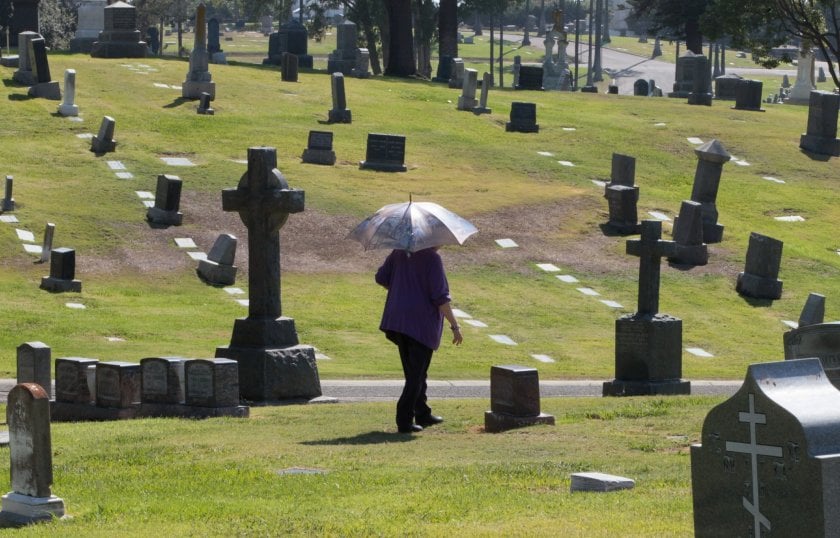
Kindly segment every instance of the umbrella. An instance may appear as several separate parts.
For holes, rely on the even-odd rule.
[[[478,231],[474,225],[465,219],[435,203],[409,201],[409,202],[386,205],[358,225],[347,237],[360,242],[367,249],[399,249],[414,252],[427,248],[449,244],[462,244],[469,237]]]

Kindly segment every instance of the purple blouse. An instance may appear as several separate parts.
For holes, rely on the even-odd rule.
[[[376,282],[386,288],[388,292],[379,330],[399,332],[411,337],[434,351],[439,347],[443,329],[443,316],[439,310],[439,306],[450,301],[448,284],[441,259],[435,248],[429,248],[412,253],[402,250],[393,250],[386,259],[375,275]]]

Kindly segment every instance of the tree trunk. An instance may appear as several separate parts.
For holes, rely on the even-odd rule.
[[[369,53],[371,69],[375,75],[381,75],[382,71],[377,46],[377,42],[373,32],[369,25],[363,25],[362,28],[365,40]]]
[[[481,17],[480,13],[476,11],[474,17],[473,30],[475,36],[482,36],[483,34]]]
[[[686,21],[685,26],[685,34],[686,48],[696,54],[703,54],[702,47],[702,35],[700,31],[698,20],[695,19]]]
[[[386,9],[388,16],[389,33],[387,62],[385,71],[386,75],[407,77],[416,74],[416,67],[414,61],[414,54],[412,24],[411,0],[386,0]]]
[[[434,26],[433,21],[433,13],[434,9],[429,0],[429,5],[424,4],[425,0],[414,0],[413,4],[414,32],[414,48],[416,56],[416,64],[417,74],[426,78],[431,78],[432,67],[431,64],[431,47],[432,35]],[[432,17],[432,21],[425,20],[430,16]],[[431,26],[427,26],[429,22],[433,22]],[[427,12],[431,8],[431,14]]]
[[[457,0],[440,0],[438,20],[439,46],[439,56],[448,56],[453,58],[458,57],[458,38],[457,40],[458,25]]]

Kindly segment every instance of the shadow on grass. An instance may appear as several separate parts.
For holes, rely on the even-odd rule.
[[[171,102],[172,103],[163,106],[163,108],[175,108],[180,106],[186,103],[193,101],[192,99],[183,97],[179,97],[175,99]]]
[[[809,151],[802,148],[800,148],[800,152],[805,155],[812,160],[816,161],[825,162],[829,161],[832,157],[831,155],[827,155],[815,153]]]
[[[755,298],[741,295],[741,299],[753,307],[771,307],[775,301],[772,299]]]
[[[27,95],[28,94],[9,94],[7,98],[11,101],[25,101],[33,99],[37,98],[36,97]]]
[[[334,445],[363,445],[393,443],[414,441],[414,437],[410,435],[391,432],[371,431],[372,432],[361,433],[355,436],[302,442],[301,444],[313,446]]]

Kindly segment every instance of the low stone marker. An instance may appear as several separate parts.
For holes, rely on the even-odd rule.
[[[160,174],[157,179],[154,207],[148,207],[146,217],[148,221],[156,224],[181,226],[184,215],[179,210],[182,187],[182,180],[177,176],[165,174]]]
[[[530,133],[539,131],[539,126],[536,122],[536,103],[515,102],[511,102],[510,121],[506,123],[506,132],[519,132]]]
[[[239,394],[238,365],[236,361],[224,358],[214,358],[212,359],[198,359],[188,361],[185,366],[185,392],[187,405],[206,407],[231,407],[239,405]]]
[[[810,293],[802,310],[798,322],[799,328],[811,325],[820,324],[824,322],[825,304],[825,296],[817,293]]]
[[[487,106],[489,90],[493,83],[493,77],[490,73],[486,72],[483,75],[479,103],[472,111],[476,114],[488,114],[493,111]]]
[[[543,78],[544,70],[543,66],[521,65],[519,73],[518,84],[513,88],[516,90],[528,90],[543,91]]]
[[[477,70],[473,69],[465,69],[462,92],[458,99],[457,108],[458,110],[467,111],[471,111],[478,105],[475,97],[477,86]]]
[[[309,131],[307,147],[302,154],[302,161],[309,164],[334,165],[336,161],[336,155],[333,149],[333,133],[328,131]]]
[[[28,96],[43,98],[51,100],[61,100],[61,95],[60,88],[58,82],[52,81],[51,76],[46,48],[46,42],[41,36],[30,40],[28,45],[30,58],[35,82],[28,90]]]
[[[284,52],[282,56],[281,65],[281,80],[285,82],[298,82],[298,75],[299,71],[298,66],[298,55],[287,52]]]
[[[141,377],[141,368],[140,364],[118,361],[98,362],[96,366],[96,406],[125,409],[139,405],[140,401]]]
[[[632,94],[635,96],[650,96],[650,90],[648,81],[644,79],[637,79],[634,83],[633,89],[634,93]]]
[[[5,178],[5,184],[4,197],[2,201],[2,206],[0,209],[3,212],[11,212],[15,210],[15,201],[13,197],[13,176],[7,175]]]
[[[55,398],[56,402],[72,404],[92,404],[94,397],[95,389],[94,378],[95,366],[100,361],[93,359],[72,357],[56,358],[55,365]]]
[[[711,83],[711,76],[708,58],[701,55],[695,57],[691,66],[694,70],[692,81],[693,85],[692,90],[688,95],[688,104],[693,105],[700,105],[711,106],[712,102]]]
[[[352,123],[352,114],[351,110],[347,108],[346,96],[344,80],[344,74],[337,72],[331,75],[332,108],[328,114],[328,119],[327,123]]]
[[[638,191],[638,187],[635,186],[635,171],[636,161],[635,157],[616,153],[613,153],[611,160],[611,170],[610,181],[606,183],[606,187],[616,185],[620,185],[630,187],[635,187]]]
[[[52,250],[50,257],[50,275],[42,278],[40,288],[52,292],[81,292],[82,284],[80,280],[75,279],[75,250],[68,248],[57,248]]]
[[[679,217],[675,221],[672,234],[675,245],[674,254],[668,257],[669,262],[691,265],[706,265],[708,261],[708,246],[703,240],[702,206],[699,202],[684,200],[681,205]]]
[[[92,138],[91,146],[90,150],[96,154],[102,154],[112,152],[114,152],[117,143],[114,139],[115,125],[115,121],[112,117],[104,116],[100,126],[98,134]]]
[[[23,343],[17,347],[17,383],[34,383],[40,385],[47,394],[49,399],[52,395],[52,383],[51,370],[52,366],[51,357],[51,348],[42,342],[37,341]]]
[[[451,63],[449,83],[449,88],[455,89],[459,89],[463,87],[464,70],[465,68],[463,58],[452,58]]]
[[[237,267],[233,265],[235,258],[237,242],[237,238],[230,234],[221,234],[217,238],[206,259],[198,261],[197,273],[202,280],[210,284],[219,286],[232,285],[235,281]]]
[[[393,135],[387,134],[369,133],[367,139],[366,156],[365,160],[360,162],[360,168],[388,172],[404,172],[408,170],[405,164],[405,147],[406,137],[402,135]]]
[[[64,93],[64,97],[62,103],[58,108],[58,112],[61,116],[68,117],[74,117],[79,115],[79,107],[75,103],[75,93],[76,71],[73,69],[66,69],[64,79],[65,88]]]
[[[48,521],[65,516],[65,505],[62,499],[52,494],[53,477],[49,395],[41,386],[34,383],[17,384],[9,393],[6,415],[10,439],[10,470],[12,491],[2,496],[2,509],[0,509],[0,520],[12,525],[23,525],[43,521]]]
[[[764,112],[764,110],[761,106],[762,102],[763,86],[763,82],[756,80],[749,80],[743,79],[738,81],[735,90],[735,104],[732,108],[737,110],[756,111]]]
[[[579,473],[573,473],[571,477],[570,492],[606,492],[629,489],[633,489],[635,485],[635,481],[631,479],[619,476],[596,472],[583,472]]]
[[[761,299],[779,299],[782,293],[783,283],[778,278],[782,254],[783,242],[754,232],[750,236],[746,257],[745,270],[737,276],[736,290],[740,295]]]
[[[215,110],[211,106],[211,95],[207,92],[202,92],[199,97],[199,104],[197,108],[197,114],[204,115],[215,115]]]
[[[837,471],[840,460],[840,392],[827,380],[817,358],[750,365],[744,383],[735,395],[710,411],[703,424],[700,444],[691,445],[692,491],[695,535],[700,538],[730,536],[839,536],[840,522],[836,508],[840,503]]]
[[[185,402],[184,393],[184,371],[185,359],[178,357],[153,357],[141,359],[140,363],[141,377],[141,402],[145,404],[149,403],[172,404],[181,404]]]
[[[730,74],[715,77],[714,82],[715,90],[715,94],[714,98],[717,100],[736,100],[738,84],[744,79],[742,77],[736,74]]]
[[[635,157],[613,153],[611,164],[611,181],[606,184],[604,196],[608,200],[609,218],[607,226],[620,234],[625,235],[638,233],[639,229],[637,210],[637,205],[639,197],[639,187],[635,185]]]
[[[554,416],[542,413],[540,409],[539,380],[536,368],[514,365],[491,367],[490,391],[491,395],[491,410],[485,413],[485,432],[495,433],[536,424],[555,424]]]
[[[800,148],[811,153],[832,156],[840,156],[840,141],[837,137],[838,113],[840,106],[840,95],[829,92],[815,90],[810,93],[807,132],[800,137]]]

